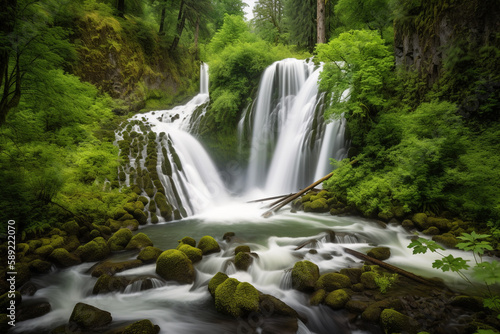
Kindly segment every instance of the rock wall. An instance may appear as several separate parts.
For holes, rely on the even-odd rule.
[[[395,65],[418,71],[422,77],[426,77],[429,85],[433,84],[443,73],[443,61],[448,55],[451,46],[456,44],[458,40],[466,41],[466,47],[472,50],[477,50],[481,47],[492,44],[500,30],[500,1],[496,0],[419,0],[405,8],[405,13],[395,20]]]

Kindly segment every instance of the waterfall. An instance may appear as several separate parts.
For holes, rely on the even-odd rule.
[[[135,115],[116,132],[117,143],[120,148],[120,156],[128,161],[121,168],[120,173],[121,185],[132,187],[136,193],[149,198],[149,202],[146,206],[144,211],[149,212],[148,221],[153,223],[186,217],[200,212],[218,198],[226,196],[226,189],[215,166],[199,141],[188,132],[194,130],[205,110],[209,100],[208,89],[208,68],[207,64],[202,64],[200,70],[200,93],[184,105],[168,110],[156,111]]]
[[[273,63],[263,74],[256,101],[240,121],[239,131],[245,133],[250,133],[250,154],[246,189],[258,187],[269,193],[278,193],[296,191],[330,172],[329,158],[341,159],[346,156],[344,133],[345,129],[342,120],[335,120],[325,125],[323,119],[323,113],[326,105],[323,94],[318,91],[318,78],[323,66],[316,66],[311,62],[294,59],[287,59]],[[240,133],[240,138],[245,136]]]

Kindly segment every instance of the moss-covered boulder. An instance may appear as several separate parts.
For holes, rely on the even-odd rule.
[[[140,252],[137,257],[138,260],[140,260],[145,263],[151,263],[156,262],[156,261],[159,256],[163,251],[160,249],[156,247],[150,246],[143,248]]]
[[[67,267],[79,264],[82,262],[80,258],[74,254],[70,253],[64,248],[57,248],[49,255],[49,259],[55,264],[58,266],[63,267]]]
[[[187,236],[178,241],[179,242],[179,246],[183,244],[185,244],[189,245],[193,247],[196,247],[196,242],[194,238]]]
[[[77,236],[75,235],[71,235],[67,237],[65,243],[63,247],[65,249],[69,252],[72,252],[78,248],[81,244]]]
[[[29,240],[25,243],[29,246],[29,251],[32,252],[39,247],[42,246],[42,241],[37,239],[32,239],[34,240]],[[20,252],[23,256],[24,256],[28,250],[23,249],[21,252],[20,249],[17,249],[18,257]]]
[[[154,197],[157,207],[160,211],[161,216],[167,220],[168,221],[172,219],[172,213],[173,211],[171,206],[168,202],[164,194],[163,194],[159,192],[158,191]]]
[[[358,300],[352,300],[352,299],[348,301],[344,307],[350,312],[357,314],[361,314],[365,311],[368,306],[368,304],[369,303]]]
[[[329,292],[339,289],[348,288],[352,286],[351,279],[347,276],[342,274],[336,273],[328,273],[320,276],[318,280],[316,281],[315,286],[315,290],[323,289]]]
[[[134,218],[134,216],[132,214],[128,213],[124,214],[123,216],[116,220],[120,221],[133,220]]]
[[[23,321],[40,317],[50,312],[51,310],[51,306],[49,302],[45,301],[39,301],[37,302],[33,302],[27,305],[21,304],[17,312],[16,321]]]
[[[309,304],[313,306],[319,305],[319,304],[323,303],[324,300],[327,294],[326,290],[322,289],[319,289],[312,294],[309,299]]]
[[[150,320],[144,319],[146,320],[142,320],[132,323],[134,324],[129,325],[125,328],[121,334],[155,334],[159,333],[160,329],[159,325],[154,325]]]
[[[113,292],[123,292],[129,283],[129,281],[127,278],[120,276],[111,276],[107,274],[104,274],[100,276],[95,284],[92,292],[94,295],[99,294],[103,294]]]
[[[214,296],[215,298],[215,292],[217,287],[221,284],[227,279],[229,278],[225,273],[219,272],[209,281],[208,288],[208,289],[213,298]]]
[[[303,202],[304,211],[307,212],[314,212],[319,213],[326,212],[330,211],[328,206],[327,201],[325,198],[318,198],[314,200],[309,202]]]
[[[186,254],[193,264],[194,263],[201,261],[203,255],[201,249],[192,246],[187,244],[180,244],[177,249],[182,252]]]
[[[338,289],[329,293],[326,297],[324,301],[325,304],[336,310],[341,309],[343,308],[350,299],[349,295],[346,291],[342,289]]]
[[[102,310],[90,305],[82,303],[77,303],[74,308],[69,320],[70,326],[74,325],[75,327],[80,329],[89,331],[101,329],[111,323],[112,319],[111,315],[109,312]]]
[[[317,265],[309,261],[306,260],[295,263],[295,264],[292,270],[292,284],[293,288],[297,290],[306,292],[311,291],[314,289],[316,283],[319,278],[319,269]]]
[[[485,311],[484,302],[483,298],[478,297],[462,295],[461,295],[453,297],[450,303],[453,307],[454,306],[466,309],[477,312]]]
[[[219,245],[217,242],[213,237],[209,236],[204,236],[199,240],[197,248],[201,249],[204,256],[205,255],[213,253],[218,252],[221,250]]]
[[[52,235],[50,239],[50,244],[54,249],[58,248],[63,247],[65,243],[65,239],[63,236],[56,234],[57,235]]]
[[[109,227],[111,232],[115,232],[122,228],[127,228],[133,231],[137,230],[139,225],[139,222],[131,217],[130,218],[132,219],[129,219],[121,221],[110,219],[106,220],[106,225]]]
[[[50,271],[52,264],[51,262],[45,261],[38,259],[34,259],[36,260],[31,261],[28,265],[31,272],[39,274],[47,273]]]
[[[423,231],[422,232],[423,234],[428,235],[433,235],[431,236],[437,235],[441,233],[439,229],[435,226],[431,226]]]
[[[134,236],[131,239],[127,245],[125,249],[129,250],[136,249],[142,249],[149,246],[153,246],[153,243],[147,235],[143,233],[139,233]]]
[[[417,321],[411,318],[392,309],[384,309],[381,313],[380,318],[380,322],[383,329],[385,333],[389,334],[394,333],[400,333],[404,332],[410,334],[415,334],[419,332],[419,325]]]
[[[170,249],[165,251],[161,253],[156,262],[156,273],[160,276],[166,280],[171,280],[176,281],[182,284],[190,284],[194,281],[195,273],[193,265],[191,261],[186,254],[178,250],[174,249]]]
[[[444,218],[428,217],[427,220],[430,225],[437,227],[440,231],[442,233],[444,233],[450,231],[452,227],[452,224],[448,219]]]
[[[412,220],[412,221],[416,227],[420,230],[424,230],[430,227],[432,225],[428,223],[427,219],[427,215],[424,213],[417,213],[413,215]]]
[[[382,261],[387,259],[391,256],[391,252],[389,247],[376,247],[371,249],[370,249],[367,254],[369,256]]]
[[[125,215],[129,213],[123,208],[117,208],[113,214],[113,219],[118,220]]]
[[[235,256],[235,265],[236,269],[244,271],[248,270],[249,266],[252,264],[253,260],[252,256],[250,253],[246,252],[238,252]]]
[[[441,244],[447,248],[455,248],[459,241],[455,236],[450,233],[445,233],[441,235],[436,235],[432,237],[432,240],[437,242]]]
[[[362,273],[360,277],[360,281],[366,289],[377,289],[378,287],[375,280],[378,276],[378,274],[376,272],[372,271],[369,271]]]
[[[133,217],[138,221],[140,225],[144,225],[147,224],[147,215],[144,213],[145,212],[139,209],[136,209],[133,214]],[[139,203],[141,203],[140,201]]]
[[[344,268],[340,270],[340,274],[344,275],[350,278],[352,284],[356,284],[360,282],[360,277],[363,272],[364,271],[360,268]]]
[[[236,255],[241,252],[245,252],[250,253],[251,251],[249,246],[245,245],[241,245],[236,247],[234,252],[235,254]]]
[[[38,248],[33,253],[41,257],[45,258],[51,254],[54,249],[54,247],[50,245],[46,245]]]
[[[78,235],[80,226],[76,222],[72,220],[72,221],[67,222],[62,225],[62,230],[66,232],[68,236],[69,235]]]
[[[74,254],[79,257],[80,257],[83,262],[90,262],[99,261],[104,259],[109,256],[110,250],[106,241],[102,237],[98,237],[82,246],[78,247]]]
[[[126,228],[122,228],[116,232],[108,239],[107,244],[110,250],[113,251],[117,251],[124,250],[127,245],[130,241],[133,236],[131,230]]]
[[[370,304],[361,315],[361,319],[375,323],[379,321],[381,313],[384,309],[389,309],[399,310],[403,308],[402,302],[396,298],[389,298]]]
[[[92,271],[91,275],[95,277],[99,277],[104,274],[113,275],[116,273],[141,266],[143,264],[141,260],[126,260],[128,261],[114,262],[110,261],[106,261],[102,262],[95,266]]]
[[[240,282],[234,278],[228,278],[215,289],[215,306],[217,311],[235,318],[245,315],[251,312],[257,312],[259,309],[259,293],[252,285],[246,282]]]
[[[299,314],[292,308],[282,301],[275,297],[271,295],[259,293],[259,311],[264,314],[272,309],[273,315],[277,315],[295,318],[299,318]]]

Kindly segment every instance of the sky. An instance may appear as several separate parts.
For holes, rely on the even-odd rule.
[[[245,8],[245,17],[248,21],[249,20],[253,18],[253,15],[252,10],[254,5],[256,1],[257,0],[244,0],[243,2],[247,3],[249,6]]]

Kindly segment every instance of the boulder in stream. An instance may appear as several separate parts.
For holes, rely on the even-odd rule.
[[[204,236],[199,240],[197,248],[201,249],[203,253],[203,255],[205,255],[213,253],[218,252],[221,250],[219,245],[215,239],[213,237],[209,236]]]
[[[156,262],[156,273],[161,277],[166,280],[171,280],[176,281],[182,284],[190,284],[194,281],[195,273],[193,265],[191,261],[188,256],[184,253],[178,250],[174,249],[170,249],[163,252],[158,258]]]
[[[314,290],[316,282],[319,278],[319,269],[317,265],[309,261],[306,260],[302,261],[296,262],[292,270],[292,287],[300,291],[306,292]]]
[[[112,317],[110,313],[90,305],[82,303],[77,303],[74,308],[69,320],[70,326],[74,326],[84,331],[96,331],[103,328],[112,322]]]

